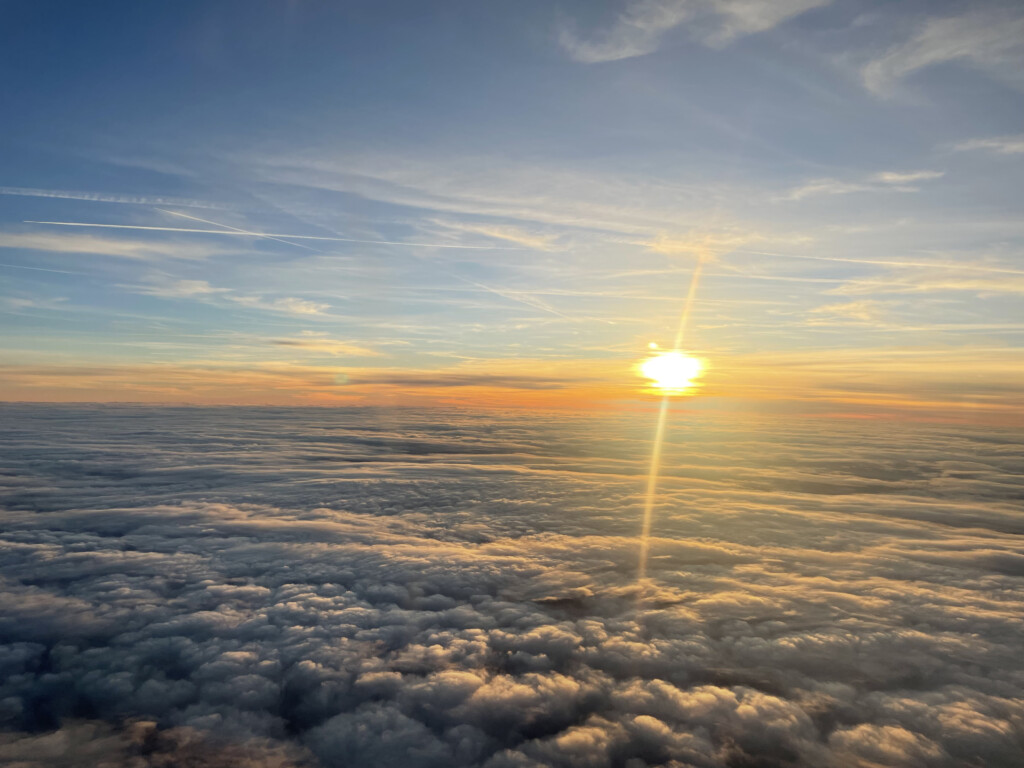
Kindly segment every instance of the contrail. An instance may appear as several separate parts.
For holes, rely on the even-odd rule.
[[[549,306],[544,302],[536,299],[528,300],[521,297],[530,295],[525,292],[498,289],[461,276],[448,270],[444,270],[449,276],[485,291],[501,297],[554,315],[566,319],[572,320],[575,319]]]
[[[319,253],[323,253],[305,244],[290,242],[290,239],[297,239],[321,241],[395,245],[413,247],[429,247],[454,249],[520,251],[529,249],[499,246],[478,246],[353,239],[349,238],[268,233],[247,230],[179,212],[156,208],[160,212],[224,228],[219,230],[147,226],[27,220],[23,223],[62,226],[210,234],[254,237],[268,239]],[[448,270],[443,270],[450,276],[482,290],[564,319],[575,319],[539,301],[523,298],[528,293],[498,289],[458,275]]]
[[[882,266],[946,269],[1004,274],[1024,275],[1024,271],[1010,268],[990,267],[979,265],[933,262],[923,262],[888,260],[875,260],[833,256],[817,256],[802,254],[793,254],[748,250],[734,250],[733,254],[745,254],[794,259]]]
[[[552,308],[545,303],[537,300],[529,300],[522,298],[523,292],[503,291],[463,277],[449,271],[449,275],[482,290],[545,312],[567,319],[574,319]],[[155,208],[160,212],[232,230],[236,233],[264,237],[290,245],[319,252],[309,246],[284,240],[279,237],[252,232],[187,214],[163,209]]]
[[[224,228],[239,234],[251,235],[261,237],[292,246],[312,251],[318,253],[322,252],[301,243],[296,243],[270,235],[263,235],[213,221],[204,219],[184,213],[172,211],[160,208],[154,208],[156,210],[169,215],[176,216]]]
[[[228,206],[215,203],[178,198],[164,197],[149,197],[133,195],[121,195],[81,191],[55,190],[2,186],[0,190],[0,195],[79,200],[83,201],[120,204],[147,205],[174,205],[195,208],[227,210]]]
[[[648,476],[641,529],[638,569],[638,582],[642,582],[646,577],[646,573],[649,550],[649,540],[653,517],[653,511],[658,482],[662,451],[671,395],[666,393],[662,399],[657,422]],[[692,275],[690,285],[681,315],[675,339],[674,350],[679,350],[683,341],[699,283],[703,265],[703,258],[699,258]]]
[[[39,271],[54,273],[80,275],[87,275],[87,273],[66,270],[52,269],[10,264],[4,263],[0,263],[0,267]]]
[[[59,226],[171,232],[185,233],[259,237],[275,239],[282,238],[319,241],[393,245],[399,246],[478,250],[522,251],[529,249],[499,246],[443,244],[435,243],[421,243],[347,238],[244,231],[216,230],[185,228],[108,224],[25,220],[23,223]]]

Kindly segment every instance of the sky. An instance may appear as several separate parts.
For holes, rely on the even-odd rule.
[[[670,348],[697,264],[702,268],[683,347],[706,365],[687,405],[694,408],[1008,423],[1021,414],[1024,263],[1020,188],[1024,169],[1024,9],[1018,2],[829,2],[825,0],[628,0],[624,2],[270,2],[80,3],[6,2],[0,9],[0,323],[0,397],[6,400],[301,405],[462,405],[607,409],[652,401],[635,369],[653,343]]]

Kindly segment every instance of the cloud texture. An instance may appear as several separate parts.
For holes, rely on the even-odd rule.
[[[650,428],[649,414],[581,420],[367,410],[2,406],[3,534],[0,555],[0,761],[25,766],[103,765],[392,766],[629,766],[1010,766],[1024,762],[1024,667],[1018,650],[1024,563],[1020,509],[1024,455],[1019,433],[871,423],[720,420],[675,414],[646,584],[635,584],[639,514]]]

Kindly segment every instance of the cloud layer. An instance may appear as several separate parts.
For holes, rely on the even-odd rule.
[[[121,765],[380,766],[1009,766],[1024,760],[1024,671],[1018,650],[1024,567],[1019,509],[1024,448],[1015,432],[816,421],[808,424],[674,415],[646,584],[635,583],[638,521],[650,427],[648,415],[584,420],[368,410],[3,406],[4,525],[0,561],[1,760],[29,766],[73,765],[76,758]]]

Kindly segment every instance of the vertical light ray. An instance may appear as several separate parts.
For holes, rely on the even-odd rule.
[[[692,276],[689,289],[680,318],[674,345],[674,350],[679,350],[682,344],[699,283],[703,264],[703,257],[697,263]]]
[[[643,581],[646,577],[646,569],[648,557],[650,533],[653,516],[653,508],[656,492],[663,440],[669,407],[670,395],[665,395],[662,399],[657,422],[648,476],[642,521],[638,568],[638,580]]]
[[[642,520],[637,578],[640,583],[646,578],[654,504],[655,503],[662,451],[671,395],[666,393],[662,399],[656,426],[646,490]],[[698,287],[703,264],[703,257],[696,264],[681,315],[675,339],[674,350],[679,350],[683,341]]]

